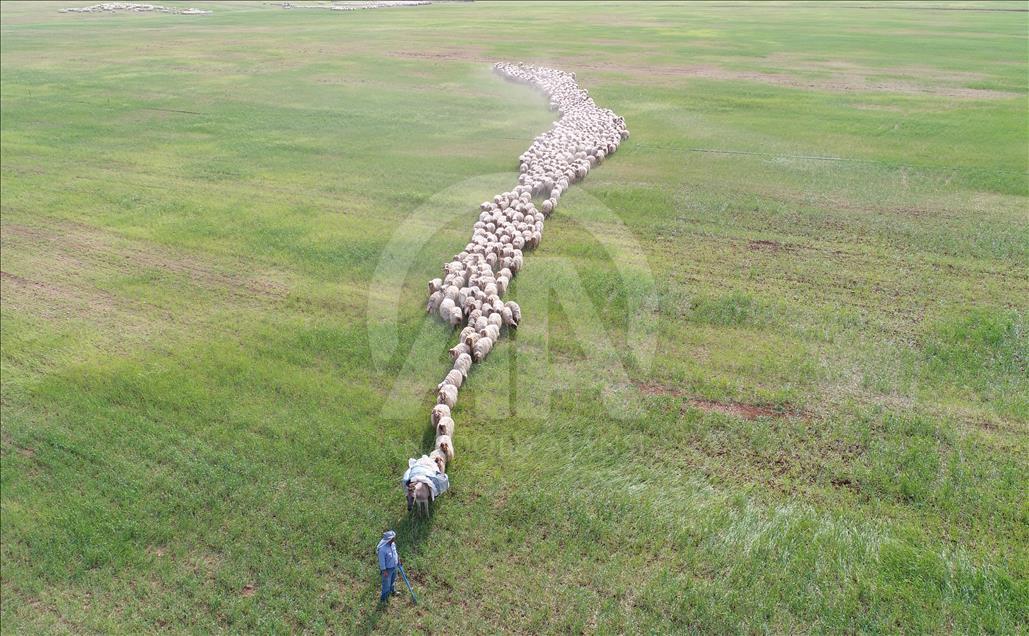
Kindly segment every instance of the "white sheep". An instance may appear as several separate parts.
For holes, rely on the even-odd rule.
[[[490,352],[493,346],[493,340],[487,337],[480,337],[476,344],[472,355],[475,362],[480,362],[486,358]]]
[[[430,456],[442,472],[454,455],[452,436],[454,427],[450,411],[456,404],[459,388],[468,376],[472,365],[486,358],[498,340],[503,326],[516,329],[522,319],[518,303],[500,300],[510,291],[514,276],[524,267],[523,251],[537,248],[541,242],[545,218],[549,217],[570,185],[581,180],[616,151],[620,143],[629,137],[624,120],[610,110],[599,108],[586,90],[580,87],[572,73],[524,64],[498,63],[493,69],[507,79],[532,85],[545,94],[558,117],[550,129],[536,136],[527,150],[518,157],[518,179],[514,188],[482,203],[470,240],[461,252],[443,267],[444,277],[429,281],[427,311],[456,327],[463,325],[457,345],[449,350],[454,365],[438,388],[437,403],[430,418],[437,434],[435,449]],[[538,209],[531,200],[535,195],[544,198]]]
[[[467,377],[473,362],[471,357],[468,353],[463,353],[455,360],[453,369],[460,371],[467,379]]]
[[[449,436],[453,435],[454,428],[455,424],[453,419],[450,417],[443,417],[435,424],[435,428],[437,436],[441,435],[445,435]]]
[[[442,473],[446,473],[446,468],[447,458],[445,454],[438,451],[434,450],[429,454],[429,458],[435,463],[438,470]]]
[[[449,321],[451,314],[451,310],[455,309],[456,305],[453,299],[449,298],[444,298],[440,304],[438,309],[438,313],[443,320]]]
[[[427,302],[426,307],[426,313],[433,313],[437,312],[440,304],[443,299],[442,292],[438,291],[434,291],[430,296]]]
[[[438,435],[435,440],[435,450],[439,451],[444,454],[448,463],[454,459],[455,452],[452,440],[449,435]]]
[[[450,384],[445,384],[438,388],[437,401],[438,404],[444,404],[451,409],[455,408],[458,396],[458,388]]]
[[[452,385],[459,389],[463,383],[464,375],[458,370],[453,369],[447,373],[447,374],[443,381],[436,387],[440,389],[447,384]]]
[[[509,309],[511,315],[510,319],[505,319],[505,324],[511,327],[517,327],[521,319],[521,312],[520,307],[515,301],[508,301],[504,306],[508,311]]]
[[[430,414],[430,421],[434,428],[443,417],[450,417],[451,413],[450,408],[444,404],[435,404]]]
[[[456,327],[460,325],[463,321],[463,312],[460,307],[451,307],[449,319],[449,323],[452,327]]]
[[[488,337],[494,342],[498,341],[500,334],[500,327],[492,323],[485,328],[481,334],[482,337]],[[498,314],[492,314],[491,316]]]

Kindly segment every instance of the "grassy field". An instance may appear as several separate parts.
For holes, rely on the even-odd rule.
[[[337,14],[250,3],[209,3],[213,16],[58,14],[68,2],[0,4],[2,115],[2,626],[4,633],[173,631],[453,633],[1026,632],[1029,621],[1029,206],[1025,3],[807,4],[452,4]],[[537,94],[491,75],[491,62],[507,58],[570,69],[601,105],[624,115],[633,137],[565,197],[510,295],[523,304],[524,326],[473,373],[460,398],[451,491],[426,522],[408,519],[397,480],[408,460],[431,441],[426,415],[455,335],[423,314],[424,284],[465,243],[479,201],[514,184],[517,157],[553,119]],[[444,219],[403,255],[396,330],[372,317],[399,292],[371,286],[395,231],[412,228],[411,216]],[[374,544],[392,526],[421,603],[401,599],[378,611]],[[574,328],[578,316],[595,316],[612,347],[595,351]],[[652,360],[640,353],[638,324],[657,340]],[[635,302],[651,293],[657,308],[643,313]]]

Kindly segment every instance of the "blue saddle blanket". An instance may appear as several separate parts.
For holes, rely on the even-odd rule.
[[[423,455],[420,459],[409,458],[409,469],[403,474],[402,483],[405,490],[411,481],[426,483],[429,487],[434,498],[445,492],[449,489],[449,479],[447,475],[439,471],[436,463],[427,456]]]

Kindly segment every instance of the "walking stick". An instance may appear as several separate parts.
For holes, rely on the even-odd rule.
[[[410,582],[402,565],[398,564],[399,571],[411,595],[413,601],[416,606],[417,604],[417,599]]]

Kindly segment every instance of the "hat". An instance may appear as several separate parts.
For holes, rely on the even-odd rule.
[[[395,538],[396,537],[396,533],[392,530],[388,530],[383,533],[383,540],[388,541]]]

